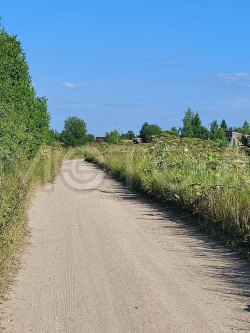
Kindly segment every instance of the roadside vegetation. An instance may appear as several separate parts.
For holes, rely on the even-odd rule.
[[[172,203],[180,207],[185,211],[196,217],[200,227],[222,239],[234,247],[239,247],[250,254],[249,232],[250,228],[250,158],[242,151],[237,148],[233,149],[223,148],[220,141],[205,140],[189,138],[183,138],[168,134],[163,135],[149,144],[133,145],[113,145],[107,144],[89,145],[82,150],[87,161],[94,162],[105,168],[114,176],[126,182],[128,186],[141,190],[155,199],[163,203]]]
[[[16,252],[20,247],[24,236],[27,232],[26,225],[26,211],[33,188],[42,183],[52,181],[59,171],[64,154],[64,150],[56,143],[52,143],[49,127],[50,118],[47,109],[47,101],[45,97],[38,97],[32,85],[27,62],[20,43],[15,36],[11,36],[2,28],[0,34],[0,295],[8,280],[9,274],[14,262]]]
[[[64,150],[58,146],[53,147],[43,146],[39,150],[35,157],[26,161],[12,169],[6,170],[0,173],[0,294],[3,292],[10,279],[10,274],[14,266],[17,252],[22,244],[24,237],[29,231],[27,227],[27,217],[26,212],[32,195],[37,186],[44,183],[52,182],[59,171],[64,157]]]

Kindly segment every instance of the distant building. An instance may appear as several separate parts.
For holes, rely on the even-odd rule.
[[[96,141],[97,143],[106,142],[108,141],[108,138],[106,137],[96,137]]]
[[[229,142],[229,146],[231,147],[235,147],[241,144],[241,141],[243,134],[238,132],[235,132],[231,130],[228,130],[224,133],[226,134],[226,138],[227,138]]]

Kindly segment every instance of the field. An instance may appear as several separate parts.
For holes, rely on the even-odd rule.
[[[150,144],[134,145],[114,145],[102,144],[87,146],[83,152],[88,161],[94,162],[107,169],[113,175],[126,182],[128,186],[139,189],[163,203],[171,203],[180,207],[191,215],[196,217],[200,227],[217,236],[233,246],[243,248],[249,253],[249,240],[248,236],[250,227],[250,158],[238,149],[230,149],[220,148],[219,144],[212,141],[204,141],[197,139],[180,138],[168,135]]]

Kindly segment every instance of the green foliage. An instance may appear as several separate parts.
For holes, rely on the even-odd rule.
[[[246,135],[250,135],[250,124],[246,121],[245,120],[242,126],[243,127],[235,127],[232,129],[233,131],[241,133]]]
[[[158,125],[152,124],[148,124],[146,121],[142,126],[141,130],[140,131],[140,137],[142,140],[142,142],[150,142],[154,136],[160,136],[162,134],[162,130]]]
[[[134,132],[131,130],[130,130],[126,133],[121,134],[121,139],[130,140],[131,140],[136,137]]]
[[[51,129],[49,129],[48,134],[48,143],[52,144],[52,143],[56,142],[60,142],[60,133],[55,130]]]
[[[86,136],[86,140],[85,138],[86,142],[91,143],[91,142],[95,142],[95,136],[92,134],[87,134]]]
[[[183,120],[183,127],[181,131],[182,136],[185,137],[194,137],[193,121],[195,114],[189,107],[185,113]]]
[[[250,124],[246,121],[244,121],[242,128],[242,133],[246,135],[250,135]]]
[[[221,122],[220,127],[222,129],[225,131],[228,130],[228,127],[225,119],[224,118]]]
[[[35,156],[41,144],[48,139],[48,132],[49,116],[47,110],[47,105],[45,97],[40,98],[36,97],[35,91],[32,85],[27,62],[20,43],[15,36],[10,36],[3,28],[0,31],[0,148],[0,163],[14,164],[18,164],[18,161]]]
[[[204,140],[209,138],[209,133],[208,129],[203,126],[202,125],[200,117],[198,113],[194,113],[191,109],[192,108],[188,108],[183,119],[183,127],[181,130],[182,137],[197,138],[203,139]]]
[[[34,187],[38,184],[41,184],[53,181],[60,169],[65,152],[60,146],[46,147],[48,146],[42,146],[34,158],[25,161],[14,169],[9,167],[5,172],[0,172],[0,255],[0,296],[8,280],[8,270],[11,262],[21,244],[24,235],[26,231],[26,223],[27,219],[26,212],[30,197],[33,192]]]
[[[249,148],[250,148],[250,136],[249,135],[245,135],[245,133],[242,137],[241,141],[243,145]]]
[[[118,131],[116,130],[114,130],[108,133],[107,131],[106,135],[108,142],[113,144],[117,144],[121,142],[121,137]]]
[[[227,143],[227,141],[224,129],[220,126],[220,128],[217,120],[215,120],[211,123],[210,128],[210,138],[215,141],[219,140],[224,141]]]
[[[164,133],[171,134],[169,135],[179,136],[179,132],[177,128],[175,127],[173,127],[169,130],[164,131]]]
[[[83,145],[86,140],[86,131],[87,133],[86,123],[81,119],[77,117],[70,117],[65,120],[64,129],[60,135],[60,139],[64,146],[69,147],[74,147]]]
[[[10,264],[17,249],[20,244],[24,233],[26,217],[26,209],[31,190],[33,186],[44,181],[51,181],[59,169],[63,155],[60,148],[41,148],[45,142],[49,142],[51,137],[49,129],[49,115],[47,109],[47,101],[45,97],[38,98],[31,83],[28,65],[20,43],[15,36],[11,36],[2,28],[0,28],[0,254],[0,293],[3,286],[3,276]]]

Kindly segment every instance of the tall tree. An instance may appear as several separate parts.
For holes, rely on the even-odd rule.
[[[250,124],[245,120],[242,126],[243,127],[235,127],[234,126],[233,131],[238,132],[243,134],[248,135],[250,134]]]
[[[192,121],[193,132],[193,136],[196,138],[204,139],[208,139],[209,133],[208,135],[208,130],[204,127],[202,125],[200,117],[198,113],[196,113],[193,118]]]
[[[188,108],[183,119],[183,127],[181,131],[182,136],[186,137],[190,137],[204,139],[208,139],[209,135],[209,133],[208,129],[203,126],[202,125],[200,117],[198,112],[194,113],[191,109],[192,108]]]
[[[108,137],[108,142],[113,144],[117,144],[121,142],[121,137],[117,129],[114,130],[106,134],[107,139]]]
[[[218,124],[217,120],[214,120],[210,125],[210,138],[215,141],[220,140],[221,140],[225,141],[226,139],[225,132],[223,128]]]
[[[242,133],[246,135],[250,135],[250,124],[246,121],[244,121],[242,128]]]
[[[86,123],[81,119],[77,117],[70,117],[65,120],[64,128],[61,134],[61,140],[64,145],[65,146],[70,147],[68,146],[74,147],[83,145],[86,140],[86,134],[87,130]]]
[[[221,122],[220,127],[221,128],[225,131],[228,130],[228,127],[225,119],[224,118]]]
[[[219,125],[217,120],[214,120],[210,125],[210,137],[211,139],[215,139],[217,138],[217,134],[219,130]]]
[[[192,137],[194,136],[193,127],[193,120],[195,115],[191,108],[188,108],[186,112],[185,113],[183,120],[183,126],[181,132],[182,136],[185,137]]]
[[[48,133],[49,115],[47,109],[46,98],[38,98],[32,85],[26,58],[20,43],[15,36],[11,36],[2,28],[0,28],[0,160],[8,162],[13,165],[20,159],[30,158],[35,155],[39,147],[48,137]]]

